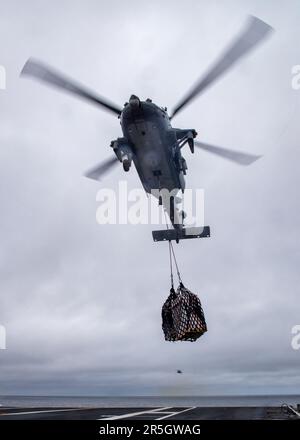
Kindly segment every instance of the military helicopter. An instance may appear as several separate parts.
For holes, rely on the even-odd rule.
[[[122,163],[124,171],[128,172],[133,162],[145,191],[149,194],[154,190],[166,189],[170,192],[184,192],[187,167],[186,161],[181,153],[182,148],[187,144],[192,154],[196,147],[243,165],[249,165],[257,160],[260,156],[223,148],[194,140],[198,134],[194,128],[173,128],[171,124],[174,117],[232,67],[237,61],[248,53],[271,33],[272,29],[269,25],[256,17],[250,16],[247,24],[240,34],[204,76],[200,78],[187,94],[180,100],[169,116],[166,107],[160,107],[154,103],[149,98],[143,101],[133,93],[123,108],[114,104],[64,76],[37,60],[29,59],[20,74],[30,76],[85,99],[94,104],[116,115],[120,120],[123,135],[114,140],[110,144],[114,153],[112,157],[107,159],[86,173],[87,177],[98,180],[118,162]],[[153,231],[153,237],[154,241],[173,240],[178,241],[182,239],[204,237],[210,236],[210,230],[208,226],[203,228],[184,228],[184,213],[177,208],[177,197],[172,196],[171,201],[158,194],[157,199],[167,212],[174,228],[161,231]]]

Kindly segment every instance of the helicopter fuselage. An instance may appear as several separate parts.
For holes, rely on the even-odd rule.
[[[187,168],[186,163],[181,154],[181,149],[187,142],[193,154],[195,145],[204,150],[242,165],[249,165],[261,157],[260,156],[236,151],[201,142],[193,143],[197,133],[192,129],[179,129],[171,127],[171,119],[186,107],[194,99],[201,94],[258,44],[274,30],[269,25],[256,17],[250,17],[244,30],[222,55],[207,73],[197,81],[190,91],[177,103],[169,117],[165,108],[160,108],[149,99],[142,101],[133,94],[123,108],[109,101],[83,86],[59,73],[37,60],[29,59],[23,67],[21,74],[30,76],[84,99],[120,117],[123,137],[111,142],[112,147],[118,159],[123,165],[124,171],[129,171],[132,162],[134,163],[140,179],[146,192],[152,194],[164,190],[174,193],[185,189],[185,182],[184,178]],[[176,230],[174,237],[172,231],[158,231],[153,238],[157,241],[199,237],[208,236],[209,230],[205,233],[186,234],[186,228],[183,235],[170,215],[171,220]],[[89,171],[85,176],[98,180],[117,163],[116,158],[110,157]],[[159,203],[165,205],[162,195],[158,195]]]
[[[168,189],[168,191],[179,190],[184,191],[185,187],[185,182],[184,175],[186,171],[186,163],[181,153],[177,135],[183,131],[172,128],[170,120],[166,110],[157,106],[149,100],[145,101],[141,101],[136,97],[131,97],[130,102],[126,104],[120,118],[121,125],[124,137],[117,140],[114,149],[118,157],[121,161],[125,154],[126,158],[133,161],[145,191],[150,194],[152,190]]]

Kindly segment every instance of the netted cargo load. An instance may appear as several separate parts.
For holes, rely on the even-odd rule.
[[[182,281],[173,246],[171,241],[169,241],[169,250],[170,268],[171,286],[170,293],[162,308],[162,327],[166,341],[189,341],[194,342],[203,335],[207,331],[207,327],[204,314],[200,300],[198,296],[185,287]],[[173,265],[173,260],[175,265],[179,284],[176,292],[174,288]]]
[[[181,282],[176,292],[172,287],[169,296],[162,308],[162,326],[166,342],[167,341],[195,341],[207,331],[207,327],[200,299],[195,294],[190,292]]]

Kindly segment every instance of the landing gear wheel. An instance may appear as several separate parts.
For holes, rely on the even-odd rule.
[[[123,168],[125,172],[128,172],[130,168],[130,161],[128,160],[124,160],[123,163]]]

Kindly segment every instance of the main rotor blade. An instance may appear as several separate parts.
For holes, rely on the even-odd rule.
[[[254,155],[247,153],[232,150],[196,141],[194,141],[195,146],[199,148],[227,159],[242,165],[246,166],[251,164],[263,156]]]
[[[248,20],[248,24],[244,30],[228,49],[224,52],[220,59],[216,62],[206,75],[199,80],[190,91],[177,105],[174,109],[171,118],[176,114],[192,100],[207,88],[222,75],[240,59],[245,55],[259,43],[269,34],[273,31],[273,28],[266,23],[254,16],[250,16]]]
[[[44,64],[38,61],[33,59],[29,59],[24,66],[21,72],[21,75],[26,76],[30,76],[54,86],[58,88],[63,89],[73,94],[81,97],[101,106],[106,109],[120,116],[122,110],[121,108],[111,103],[104,98],[95,94],[79,84],[57,72],[53,70]]]
[[[102,176],[112,169],[114,165],[115,165],[119,162],[117,158],[115,156],[104,161],[84,174],[86,178],[87,177],[94,180],[100,181]]]

